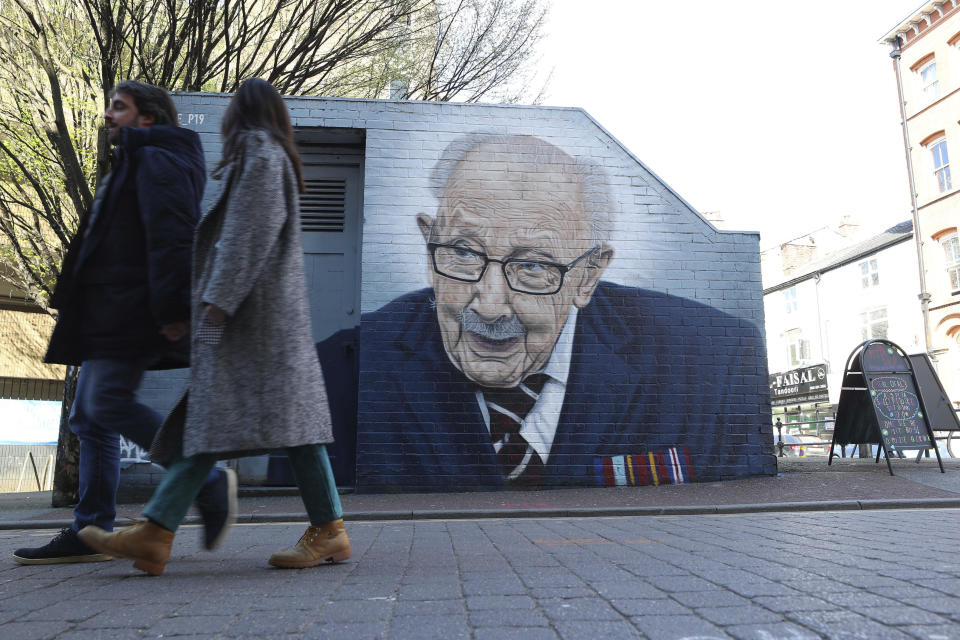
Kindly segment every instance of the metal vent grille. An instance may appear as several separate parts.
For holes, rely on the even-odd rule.
[[[301,224],[303,231],[318,232],[344,232],[345,221],[346,179],[330,178],[305,180],[306,192],[300,195]]]

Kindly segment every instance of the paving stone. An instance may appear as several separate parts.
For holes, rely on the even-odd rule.
[[[220,615],[238,615],[254,607],[260,606],[262,602],[258,600],[252,602],[244,599],[230,598],[224,598],[216,596],[208,596],[202,599],[196,600],[177,609],[175,614],[187,616]]]
[[[111,607],[110,603],[99,603],[87,601],[67,600],[32,611],[20,617],[20,621],[56,621],[79,622],[90,618]],[[11,613],[23,614],[22,609]]]
[[[465,595],[519,595],[527,593],[527,587],[522,584],[518,579],[510,579],[497,576],[493,578],[465,581],[463,584],[463,591]]]
[[[657,588],[645,581],[635,579],[630,581],[600,582],[592,582],[588,585],[599,594],[607,598],[662,598],[668,596],[667,592]]]
[[[605,640],[635,640],[645,638],[633,625],[625,621],[564,621],[556,623],[556,629],[563,640],[582,640],[586,638],[601,638]]]
[[[474,640],[557,640],[559,637],[554,630],[542,627],[486,627],[475,629],[474,634]]]
[[[631,618],[631,622],[646,636],[658,640],[687,640],[693,638],[698,638],[702,640],[724,640],[732,638],[716,626],[696,616],[669,616],[643,616]]]
[[[386,637],[386,625],[382,623],[356,622],[352,623],[327,623],[317,624],[307,628],[302,637],[314,640],[379,640]]]
[[[701,578],[691,575],[685,576],[653,576],[648,579],[651,584],[656,588],[669,593],[699,591],[706,591],[716,589],[715,585]]]
[[[775,622],[783,619],[781,615],[753,605],[745,606],[723,607],[705,607],[696,609],[696,614],[713,623],[721,626],[764,623]]]
[[[436,600],[459,599],[462,597],[459,582],[452,584],[433,584],[427,583],[405,584],[401,585],[396,591],[397,600]]]
[[[855,611],[859,611],[867,607],[890,607],[903,606],[895,600],[864,591],[850,591],[843,593],[833,593],[824,595],[824,600],[833,604]]]
[[[835,593],[856,592],[857,588],[844,583],[821,577],[811,577],[807,579],[792,579],[779,582],[784,586],[801,592],[822,595],[825,599],[829,593]]]
[[[527,592],[531,597],[538,599],[561,599],[584,598],[591,598],[596,597],[596,593],[586,585],[582,587],[546,587],[529,589]]]
[[[386,637],[392,640],[442,640],[471,637],[471,633],[465,616],[404,616],[392,620]]]
[[[54,593],[47,591],[39,590],[31,590],[30,592],[17,595],[9,596],[3,599],[3,608],[6,610],[23,610],[27,611],[54,605],[61,601],[62,597]]]
[[[882,587],[871,587],[862,591],[870,593],[893,600],[905,601],[904,598],[937,598],[942,599],[955,597],[956,594],[945,595],[943,592],[914,584],[906,584],[900,588]]]
[[[791,596],[798,595],[797,591],[784,585],[760,578],[758,578],[752,581],[729,585],[729,589],[739,594],[750,598],[758,596]]]
[[[679,592],[671,594],[671,598],[685,606],[693,608],[711,606],[745,606],[750,604],[750,600],[739,595],[725,590],[715,588],[708,591],[686,592]]]
[[[952,577],[939,577],[935,578],[926,578],[913,581],[917,586],[925,587],[951,595],[955,595],[960,593],[960,578]]]
[[[536,571],[527,571],[519,572],[519,576],[525,585],[532,588],[541,587],[557,588],[560,587],[583,587],[587,584],[575,574],[566,569],[555,569],[550,568]]]
[[[952,597],[905,597],[899,599],[904,603],[926,611],[944,614],[954,614],[960,611],[960,598]]]
[[[60,633],[55,636],[56,640],[128,640],[132,638],[139,638],[144,637],[141,630],[137,629],[107,628],[109,629],[76,629]],[[196,636],[178,636],[176,640],[202,640]],[[204,638],[209,639],[209,634]]]
[[[902,631],[922,640],[960,640],[960,628],[955,624],[950,624],[946,625],[904,625],[898,628]]]
[[[531,597],[524,595],[517,595],[515,596],[470,596],[466,598],[466,606],[469,611],[524,609],[533,609],[535,605],[534,601]]]
[[[342,584],[325,597],[329,600],[347,600],[351,601],[360,599],[375,598],[391,598],[395,599],[399,590],[399,586],[391,584]]]
[[[525,627],[548,626],[550,622],[542,613],[527,609],[505,609],[501,610],[493,610],[473,611],[468,614],[468,619],[472,628],[487,627]]]
[[[246,601],[246,608],[237,610],[229,606],[218,612],[223,614],[232,613],[237,614],[247,612],[271,612],[279,610],[304,611],[315,611],[322,606],[330,604],[329,596],[323,594],[303,595],[295,593],[282,596],[274,595],[260,598],[242,599],[235,599],[235,607],[240,609]],[[178,610],[180,615],[187,615],[189,610],[187,606]]]
[[[157,604],[139,604],[121,603],[121,606],[117,606],[107,609],[96,615],[79,623],[77,628],[147,628],[162,618],[172,614],[179,606],[171,605],[161,606]]]
[[[629,617],[643,615],[691,615],[694,613],[691,609],[684,606],[673,600],[665,599],[613,599],[610,602],[614,609],[623,615]]]
[[[754,603],[776,612],[802,611],[813,610],[836,610],[840,608],[839,605],[822,599],[809,596],[761,596],[752,599]]]
[[[41,621],[39,622],[12,622],[4,624],[0,630],[4,640],[45,640],[49,638],[54,638],[71,627],[70,623],[63,621]]]
[[[819,640],[826,637],[792,623],[781,621],[775,623],[736,625],[724,627],[724,631],[731,636],[740,640]]]
[[[211,635],[225,631],[237,620],[237,616],[225,615],[221,616],[215,615],[206,615],[202,616],[174,616],[161,619],[148,627],[146,634],[156,638],[194,634],[201,632]],[[246,633],[257,633],[263,631],[272,632],[275,628],[278,632],[282,629],[281,625],[264,629],[262,624],[258,624],[256,628],[251,628],[245,624],[242,629]]]
[[[539,606],[548,617],[553,620],[617,620],[623,617],[605,601],[588,598],[575,598],[573,599],[552,599],[539,601]]]
[[[361,601],[336,601],[328,603],[316,611],[316,619],[327,622],[342,623],[362,621],[385,620],[391,615],[395,602],[390,600],[365,600]]]
[[[902,605],[884,607],[870,607],[858,608],[857,612],[887,625],[894,625],[917,624],[921,625],[930,624],[943,624],[949,621],[937,614],[913,607]]]
[[[788,618],[797,623],[830,638],[858,640],[907,640],[910,636],[889,626],[878,623],[854,612],[823,612],[811,611],[785,614]]]
[[[446,600],[424,601],[414,600],[410,601],[398,600],[393,609],[393,616],[410,616],[461,615],[465,614],[465,605],[459,600]]]

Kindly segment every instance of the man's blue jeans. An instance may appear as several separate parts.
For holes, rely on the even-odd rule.
[[[93,359],[83,361],[77,384],[76,394],[69,421],[71,430],[78,436],[80,443],[79,474],[79,501],[75,508],[73,528],[77,531],[88,525],[95,525],[107,531],[112,531],[116,514],[116,494],[119,484],[121,435],[148,451],[164,416],[136,400],[136,393],[145,372],[155,361],[154,357],[126,360],[112,359]]]

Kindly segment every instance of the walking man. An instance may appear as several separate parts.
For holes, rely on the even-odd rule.
[[[116,512],[116,494],[119,483],[120,435],[148,450],[164,416],[137,401],[136,393],[146,370],[186,367],[189,363],[191,245],[206,179],[203,153],[197,133],[177,126],[177,111],[165,90],[133,80],[117,84],[104,117],[111,145],[111,171],[100,180],[92,206],[82,222],[64,260],[51,305],[60,311],[45,361],[81,366],[69,427],[80,439],[79,496],[74,522],[43,547],[16,549],[13,559],[24,565],[110,560],[80,542],[76,532],[90,524],[112,531]],[[233,470],[214,468],[195,502],[204,522],[204,547],[211,551],[222,541],[236,511],[236,478]]]

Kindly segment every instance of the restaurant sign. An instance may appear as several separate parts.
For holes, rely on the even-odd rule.
[[[799,404],[821,402],[829,400],[826,365],[820,364],[785,372],[769,375],[769,387],[772,406],[782,406],[790,404]]]

